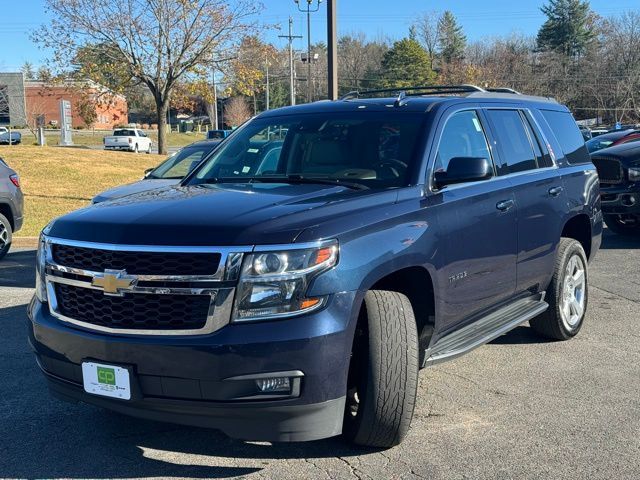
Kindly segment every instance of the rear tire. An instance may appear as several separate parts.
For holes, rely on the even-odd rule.
[[[616,215],[610,214],[608,215],[604,215],[604,221],[609,230],[620,235],[640,235],[640,215]]]
[[[347,400],[343,430],[345,438],[359,445],[382,448],[389,448],[399,444],[408,432],[415,406],[417,391],[419,359],[416,323],[410,301],[406,296],[396,292],[373,290],[365,294],[364,306],[354,342],[349,373]]]
[[[548,338],[558,340],[568,340],[577,334],[582,327],[588,304],[588,265],[586,255],[580,243],[573,239],[567,238],[561,238],[558,248],[553,278],[547,290],[546,300],[549,305],[548,309],[542,314],[530,321],[531,327],[540,334]]]
[[[4,215],[0,214],[0,260],[5,257],[9,250],[11,246],[12,240],[12,229],[11,225],[9,221]]]

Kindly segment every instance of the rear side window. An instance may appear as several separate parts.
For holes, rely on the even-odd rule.
[[[573,117],[569,112],[565,112],[545,110],[540,111],[552,130],[559,143],[568,162],[571,164],[590,163],[590,158],[583,137]]]
[[[442,132],[434,167],[434,172],[442,171],[446,171],[449,163],[452,158],[459,157],[476,157],[485,158],[491,161],[491,156],[483,128],[476,112],[471,110],[454,113],[448,120]]]
[[[538,164],[527,128],[523,122],[522,114],[516,110],[487,110],[487,116],[489,117],[498,141],[498,145],[503,161],[507,164],[507,173],[513,173],[536,169],[538,168]]]

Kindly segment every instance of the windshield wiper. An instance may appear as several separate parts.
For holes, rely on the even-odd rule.
[[[203,183],[251,183],[255,182],[264,183],[279,183],[302,184],[321,184],[326,185],[341,186],[355,190],[367,190],[370,188],[363,184],[355,182],[347,181],[337,178],[329,178],[307,177],[299,175],[289,175],[285,176],[259,176],[237,177],[222,177],[205,179]]]

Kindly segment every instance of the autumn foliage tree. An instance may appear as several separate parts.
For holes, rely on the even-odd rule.
[[[260,7],[258,3],[247,0],[113,0],[106,1],[84,0],[46,0],[46,5],[51,18],[50,24],[43,27],[34,37],[36,41],[54,51],[54,62],[63,69],[71,63],[81,49],[94,45],[108,45],[101,53],[104,57],[104,66],[125,70],[125,75],[147,86],[155,101],[157,122],[159,126],[158,145],[160,154],[166,153],[166,116],[172,94],[178,82],[199,66],[215,61],[217,51],[220,55],[247,34],[247,30],[256,28],[249,19]],[[88,78],[93,80],[91,69],[87,69]],[[98,69],[100,75],[104,77],[104,69]]]

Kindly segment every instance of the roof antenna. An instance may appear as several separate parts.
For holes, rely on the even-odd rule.
[[[407,101],[406,99],[406,95],[405,91],[400,91],[400,92],[397,98],[394,103],[394,107],[400,107],[406,105]]]

